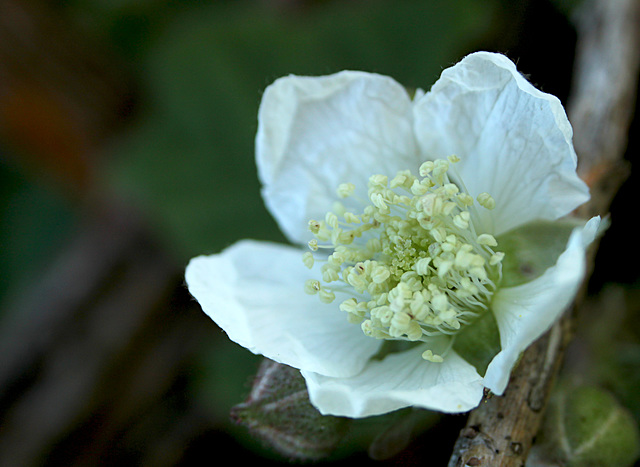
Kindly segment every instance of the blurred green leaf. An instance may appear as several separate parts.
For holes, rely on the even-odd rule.
[[[230,409],[241,401],[249,392],[252,380],[262,358],[250,352],[227,339],[225,334],[220,331],[221,335],[215,335],[204,344],[199,351],[196,366],[197,371],[192,375],[191,386],[193,393],[193,399],[202,406],[216,424],[224,424],[228,422]]]
[[[66,201],[54,191],[27,180],[23,174],[8,165],[0,163],[0,307],[4,308],[10,305],[30,284],[38,280],[43,269],[54,259],[60,248],[69,238],[76,226],[76,214]]]
[[[623,467],[632,465],[640,452],[640,436],[636,422],[625,408],[621,406],[611,394],[593,386],[561,386],[553,393],[541,432],[540,439],[534,459],[545,459],[558,462],[569,467],[578,466],[606,467],[610,466]]]
[[[248,237],[275,240],[282,238],[275,224],[261,203],[258,180],[253,162],[232,151],[229,158],[215,158],[215,148],[175,124],[156,116],[142,124],[120,141],[117,150],[121,163],[114,183],[117,190],[133,197],[148,217],[156,232],[163,237],[170,249],[177,250],[181,260],[186,260],[189,256],[216,252],[239,238]]]
[[[114,159],[111,173],[113,182],[122,192],[131,194],[145,206],[158,228],[184,259],[195,254],[218,250],[234,240],[245,237],[281,240],[282,236],[262,204],[253,155],[257,111],[262,90],[277,77],[288,74],[325,74],[345,69],[361,69],[390,75],[410,88],[430,86],[442,70],[468,52],[490,27],[493,3],[458,0],[444,2],[400,1],[372,1],[367,3],[329,2],[296,13],[285,14],[247,2],[208,4],[181,15],[159,38],[143,62],[145,99],[149,104],[142,122],[111,149]]]
[[[592,298],[588,312],[579,323],[579,339],[575,342],[570,366],[568,371],[581,379],[596,383],[610,390],[623,405],[629,409],[638,423],[640,423],[640,353],[640,320],[638,319],[640,298],[640,287],[623,288],[619,285],[609,285],[596,297]]]

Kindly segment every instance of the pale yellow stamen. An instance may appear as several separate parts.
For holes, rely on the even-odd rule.
[[[480,194],[479,194],[477,198],[479,204],[487,209],[491,210],[495,208],[495,200],[488,193],[484,192]]]
[[[342,183],[344,184],[340,184],[337,190],[337,193],[340,198],[344,198],[348,197],[352,195],[355,189],[355,185],[351,183]]]
[[[307,252],[303,254],[303,262],[307,268],[311,269],[313,267],[314,263],[314,258],[312,253],[311,252]]]
[[[408,171],[399,172],[390,181],[386,175],[372,175],[366,188],[370,204],[359,214],[348,211],[343,207],[327,213],[323,221],[309,221],[309,229],[316,237],[308,243],[312,252],[324,247],[334,251],[325,257],[321,272],[325,287],[319,281],[311,280],[305,283],[305,292],[319,295],[320,300],[327,303],[333,302],[338,291],[350,293],[352,297],[342,301],[339,306],[351,322],[360,324],[363,333],[377,339],[399,339],[429,343],[433,336],[452,336],[487,310],[501,276],[501,263],[505,254],[494,250],[499,245],[494,236],[486,232],[477,232],[473,220],[479,208],[495,209],[495,200],[487,193],[478,194],[477,201],[449,178],[448,170],[460,160],[457,156],[427,162],[420,165],[419,178]],[[341,184],[337,191],[340,197],[347,198],[355,192],[354,184]],[[439,355],[428,349],[421,355],[429,362],[442,362],[446,352]],[[303,255],[303,263],[311,269],[316,261],[310,251]]]

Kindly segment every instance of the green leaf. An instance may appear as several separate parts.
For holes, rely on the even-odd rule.
[[[497,354],[501,351],[500,338],[500,334],[494,314],[490,312],[486,312],[482,316],[472,323],[464,327],[455,337],[453,348],[461,357],[474,366],[480,375],[484,375],[489,364]]]
[[[551,460],[570,467],[601,466],[623,467],[632,465],[640,453],[640,436],[636,422],[625,408],[609,393],[597,387],[591,386],[582,386],[578,387],[562,386],[554,394],[550,403],[536,449],[535,457],[539,459]]]

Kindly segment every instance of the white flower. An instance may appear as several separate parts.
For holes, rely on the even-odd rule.
[[[265,202],[291,242],[304,248],[247,240],[241,241],[217,255],[193,258],[186,271],[187,285],[206,313],[237,343],[258,354],[302,370],[312,402],[322,413],[352,417],[368,417],[411,405],[447,412],[463,412],[478,406],[485,387],[499,395],[505,390],[511,370],[522,351],[553,324],[575,295],[585,272],[585,249],[598,233],[599,217],[581,225],[558,220],[589,199],[587,186],[576,176],[576,156],[571,142],[572,130],[559,100],[534,88],[517,71],[513,63],[501,54],[475,53],[445,71],[429,92],[417,92],[413,99],[392,78],[350,70],[324,77],[283,77],[267,88],[262,99],[256,143],[257,161]],[[492,332],[498,346],[481,369],[473,353]],[[531,260],[540,273],[527,279],[518,268],[529,249],[519,250],[520,245],[532,246]],[[404,350],[379,354],[384,342],[410,342]]]

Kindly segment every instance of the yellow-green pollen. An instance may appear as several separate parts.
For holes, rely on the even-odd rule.
[[[409,171],[399,172],[390,182],[386,176],[374,175],[369,179],[368,188],[369,203],[361,214],[349,213],[339,202],[335,213],[328,212],[323,221],[309,220],[309,228],[315,238],[308,243],[312,252],[321,249],[333,250],[321,267],[322,280],[308,280],[305,284],[305,292],[318,295],[324,303],[335,301],[335,292],[346,292],[353,296],[340,303],[340,310],[347,312],[350,322],[360,323],[364,333],[374,338],[428,342],[432,336],[452,335],[486,311],[502,275],[501,263],[505,253],[496,251],[497,243],[493,235],[477,232],[472,220],[476,209],[493,209],[496,203],[488,193],[481,193],[476,200],[449,179],[448,172],[459,159],[455,156],[422,163],[418,178]],[[347,182],[339,186],[337,192],[342,199],[352,196],[356,186]],[[311,269],[318,260],[310,251],[303,255],[303,263]],[[443,357],[428,350],[422,355],[425,360],[441,362]]]

